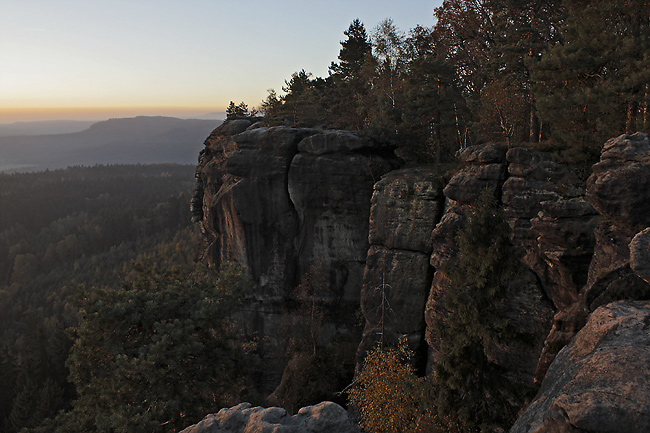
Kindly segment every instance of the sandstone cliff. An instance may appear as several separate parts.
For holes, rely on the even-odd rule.
[[[532,336],[530,344],[499,347],[492,356],[521,383],[540,383],[558,353],[578,332],[597,308],[618,299],[650,299],[650,211],[650,146],[647,134],[625,135],[607,142],[586,187],[564,166],[531,149],[490,144],[463,149],[458,155],[461,165],[448,179],[425,168],[395,170],[399,167],[389,147],[347,132],[289,128],[261,128],[246,119],[223,124],[209,136],[197,169],[197,184],[192,209],[204,232],[202,260],[214,264],[233,259],[247,266],[255,283],[255,295],[248,301],[244,323],[250,331],[266,337],[268,370],[265,389],[272,390],[278,383],[284,367],[277,330],[284,306],[307,271],[317,265],[327,282],[319,298],[330,309],[323,334],[324,343],[344,334],[360,339],[358,361],[378,340],[391,345],[405,339],[418,354],[421,368],[437,358],[437,343],[432,324],[442,313],[440,299],[451,287],[443,269],[456,260],[455,232],[466,223],[467,207],[487,188],[504,209],[513,232],[513,242],[520,247],[527,273],[512,283],[517,295],[508,301],[508,318],[519,329]],[[365,323],[362,334],[355,324],[355,314],[360,306]]]
[[[279,384],[284,366],[282,319],[288,303],[295,299],[295,289],[310,272],[318,274],[320,291],[315,296],[327,313],[318,337],[323,344],[337,337],[357,335],[359,300],[368,245],[370,202],[374,184],[385,174],[398,166],[391,148],[344,131],[326,131],[281,127],[259,127],[249,120],[241,119],[224,123],[211,134],[201,155],[196,175],[197,182],[192,207],[195,220],[200,222],[203,235],[202,260],[215,266],[224,261],[236,261],[246,266],[255,285],[253,296],[247,302],[242,325],[247,335],[259,337],[261,355],[266,365],[261,389],[269,393]]]

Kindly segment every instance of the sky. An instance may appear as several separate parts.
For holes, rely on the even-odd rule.
[[[369,33],[384,18],[392,18],[395,25],[404,32],[418,25],[433,26],[433,10],[441,5],[442,0],[330,0],[326,1],[268,0],[0,0],[0,123],[41,120],[100,120],[112,117],[129,117],[137,115],[169,115],[179,117],[196,117],[212,112],[224,111],[229,101],[244,102],[251,108],[259,106],[271,88],[280,93],[282,86],[292,73],[304,69],[316,76],[327,77],[329,64],[336,60],[350,22],[359,17]]]

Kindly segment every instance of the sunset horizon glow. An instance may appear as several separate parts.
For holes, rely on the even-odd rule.
[[[0,107],[0,124],[5,124],[21,122],[51,121],[62,120],[99,121],[114,118],[124,118],[140,116],[158,116],[182,118],[203,118],[207,116],[215,119],[224,117],[225,109],[220,109],[213,107],[175,107],[141,106],[112,107],[36,107],[10,108]]]
[[[344,32],[352,20],[359,18],[364,24],[369,35],[378,23],[389,16],[401,31],[406,32],[417,25],[433,26],[433,11],[442,1],[406,0],[398,4],[387,0],[331,0],[324,4],[282,0],[274,3],[257,0],[240,3],[217,0],[157,1],[98,0],[94,2],[75,0],[25,0],[4,2],[0,7],[0,57],[4,60],[0,73],[0,123],[54,120],[95,120],[142,115],[159,115],[186,118],[224,111],[230,101],[247,103],[250,108],[259,107],[271,88],[279,92],[292,73],[303,70],[320,77],[327,77],[331,62],[336,62]]]

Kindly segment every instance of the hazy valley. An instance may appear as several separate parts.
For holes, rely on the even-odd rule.
[[[205,138],[221,121],[216,120],[180,119],[169,117],[154,117],[141,116],[133,118],[112,119],[87,125],[87,122],[41,122],[22,124],[0,125],[0,172],[25,171],[37,171],[81,165],[90,166],[98,164],[145,164],[166,163],[193,164]],[[77,129],[87,127],[77,132],[53,133],[59,130]],[[44,134],[48,130],[53,132]]]

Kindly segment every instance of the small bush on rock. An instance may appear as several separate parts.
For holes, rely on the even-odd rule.
[[[396,349],[384,349],[377,347],[367,354],[363,367],[356,377],[352,389],[348,392],[350,403],[359,410],[359,424],[367,433],[426,432],[459,432],[453,423],[446,422],[439,418],[435,409],[435,397],[433,385],[427,378],[417,377],[410,362],[413,354],[403,343]]]

